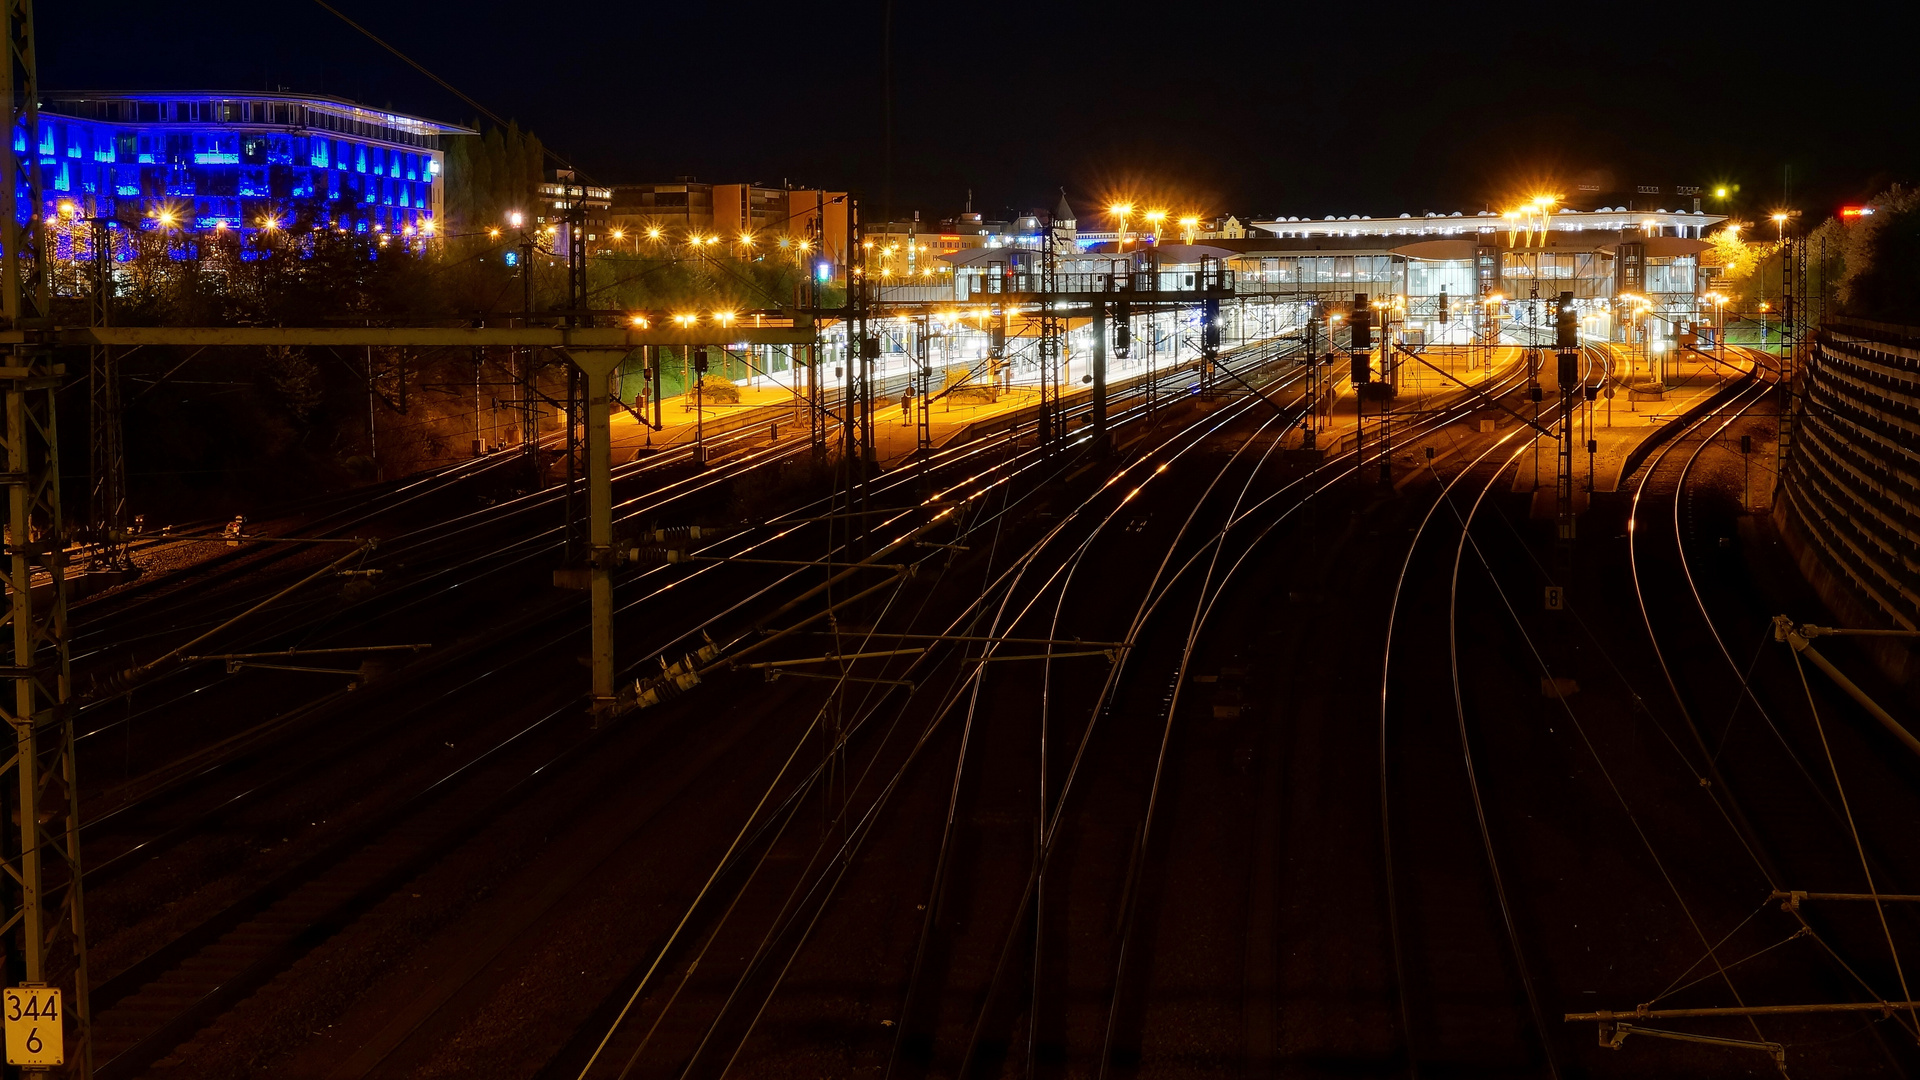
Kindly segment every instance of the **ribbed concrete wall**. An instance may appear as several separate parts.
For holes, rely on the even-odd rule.
[[[1920,328],[1831,319],[1802,359],[1790,456],[1775,516],[1805,571],[1841,614],[1867,617],[1878,627],[1920,628]],[[1906,669],[1909,649],[1881,656],[1883,668]]]

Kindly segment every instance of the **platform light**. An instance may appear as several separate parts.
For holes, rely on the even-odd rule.
[[[635,314],[630,317],[630,324],[634,327],[640,329],[646,329],[650,327],[650,321],[643,315],[639,314]]]
[[[683,327],[692,327],[697,323],[698,315],[693,313],[678,313],[673,316],[673,320],[676,325]]]
[[[515,211],[508,214],[508,224],[512,227],[517,229],[523,226],[524,218],[522,213]]]

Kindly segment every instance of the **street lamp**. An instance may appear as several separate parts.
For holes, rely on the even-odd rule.
[[[1149,210],[1144,216],[1145,221],[1152,227],[1155,244],[1159,243],[1161,226],[1167,216],[1166,210]]]
[[[1198,217],[1188,216],[1178,219],[1182,228],[1185,242],[1190,245],[1193,243],[1198,225]]]
[[[1118,246],[1123,250],[1127,240],[1127,226],[1134,209],[1132,203],[1122,202],[1111,205],[1109,211],[1118,221]]]

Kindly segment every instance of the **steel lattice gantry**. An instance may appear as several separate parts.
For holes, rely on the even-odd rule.
[[[0,140],[0,331],[0,389],[4,394],[4,444],[7,503],[3,562],[8,592],[4,619],[11,636],[10,692],[0,708],[14,734],[14,754],[0,766],[0,804],[11,829],[0,826],[0,935],[6,985],[52,985],[64,994],[65,1072],[91,1077],[85,942],[67,632],[65,545],[67,537],[60,500],[56,394],[63,374],[45,337],[48,289],[41,217],[41,172],[35,162],[39,131],[34,37],[31,0],[0,0],[0,36],[5,40],[0,87],[7,103],[8,125]],[[16,137],[28,148],[25,156],[15,153]]]

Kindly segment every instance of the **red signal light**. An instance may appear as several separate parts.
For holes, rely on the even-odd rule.
[[[1840,217],[1847,218],[1870,216],[1874,214],[1874,208],[1869,206],[1843,206],[1840,211]]]

